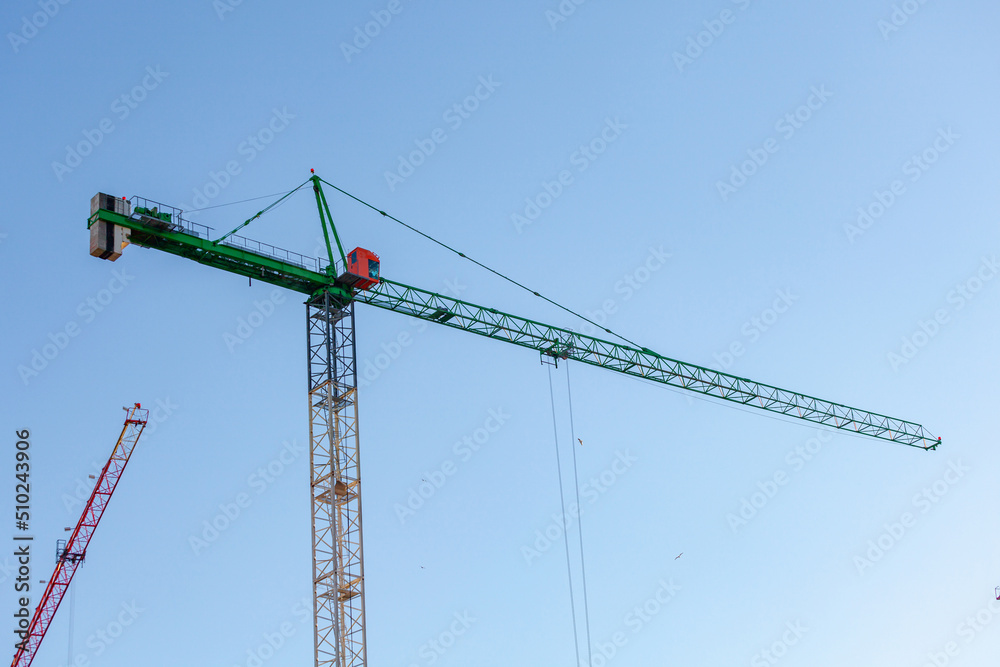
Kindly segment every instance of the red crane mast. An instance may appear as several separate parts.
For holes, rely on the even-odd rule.
[[[111,455],[99,477],[76,526],[68,540],[58,542],[56,567],[36,608],[29,626],[17,648],[11,667],[29,667],[71,582],[76,570],[84,560],[88,546],[148,419],[148,410],[141,409],[140,403],[136,403],[132,408],[125,408],[126,417],[122,431]]]

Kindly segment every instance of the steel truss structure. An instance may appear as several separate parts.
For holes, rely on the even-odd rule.
[[[844,430],[924,449],[935,449],[939,443],[922,425],[791,391],[669,358],[645,348],[640,349],[603,340],[569,330],[537,322],[392,281],[383,278],[379,284],[355,296],[356,300],[385,309],[532,349],[550,357],[573,360],[732,402],[809,421],[826,427]]]
[[[89,218],[91,225],[99,220],[129,228],[132,242],[186,257],[195,261],[311,295],[326,291],[343,302],[356,301],[535,350],[550,357],[577,360],[591,365],[829,427],[923,449],[935,449],[941,442],[919,424],[821,399],[665,357],[648,349],[615,343],[488,308],[382,278],[373,288],[362,292],[343,288],[327,273],[311,270],[286,250],[244,249],[249,243],[237,248],[204,240],[200,231],[184,220],[167,231],[133,214],[129,216],[101,209]]]
[[[307,301],[307,332],[313,551],[315,663],[318,667],[363,667],[366,663],[364,585],[355,338],[353,306],[325,290]]]

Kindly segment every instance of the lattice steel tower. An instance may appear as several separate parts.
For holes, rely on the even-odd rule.
[[[307,301],[307,333],[309,396],[315,640],[316,667],[363,667],[366,663],[364,580],[362,541],[361,482],[360,474],[354,315],[351,302],[345,303],[325,290]]]

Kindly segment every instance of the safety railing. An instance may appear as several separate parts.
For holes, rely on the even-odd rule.
[[[129,201],[132,208],[131,218],[141,220],[145,225],[166,231],[183,233],[203,239],[212,240],[214,235],[212,227],[191,221],[183,217],[183,210],[138,196],[133,196]],[[237,235],[230,235],[220,244],[245,250],[309,270],[321,273],[324,265],[320,259],[308,256],[269,244]]]

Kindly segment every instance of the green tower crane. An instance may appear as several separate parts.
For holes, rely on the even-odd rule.
[[[312,184],[328,253],[325,262],[234,234],[269,209],[265,209],[221,238],[211,240],[209,227],[184,219],[180,210],[139,197],[119,198],[100,193],[93,197],[88,222],[92,255],[115,261],[129,243],[170,253],[237,274],[305,294],[308,368],[309,423],[312,509],[315,667],[363,667],[366,663],[365,617],[354,312],[354,303],[361,303],[534,350],[553,361],[572,360],[803,421],[926,450],[935,449],[941,442],[918,424],[794,392],[666,357],[644,347],[615,343],[382,278],[377,254],[360,247],[345,253],[321,185],[327,182],[314,174],[301,187]]]

